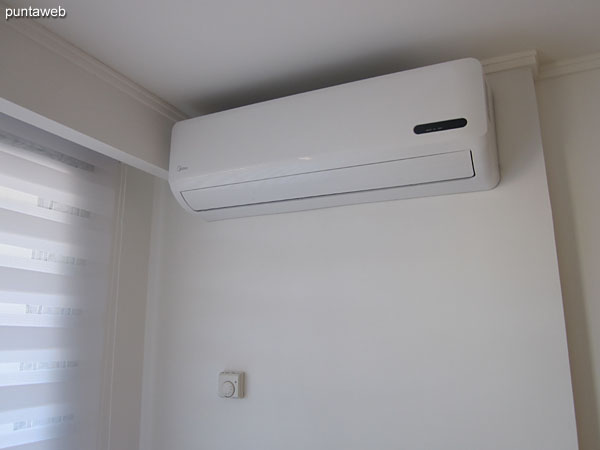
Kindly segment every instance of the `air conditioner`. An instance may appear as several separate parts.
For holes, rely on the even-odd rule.
[[[173,128],[169,180],[173,193],[184,208],[210,221],[245,216],[277,213],[352,204],[491,189],[498,184],[499,178],[491,94],[486,85],[481,65],[475,58],[455,61],[363,80],[207,115],[177,123]]]

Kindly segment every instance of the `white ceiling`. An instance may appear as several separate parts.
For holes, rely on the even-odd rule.
[[[192,116],[358,79],[466,56],[484,58],[537,48],[545,62],[600,52],[600,0],[295,0],[60,0],[9,0],[12,6],[64,6],[68,13],[67,19],[44,19],[43,25]]]

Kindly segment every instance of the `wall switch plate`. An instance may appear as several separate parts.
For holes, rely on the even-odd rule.
[[[243,398],[244,394],[244,372],[226,371],[219,374],[218,396],[225,398]]]

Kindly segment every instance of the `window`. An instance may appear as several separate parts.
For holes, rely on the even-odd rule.
[[[0,114],[0,449],[39,450],[95,450],[99,431],[103,348],[107,300],[110,294],[110,266],[119,166],[116,162]]]

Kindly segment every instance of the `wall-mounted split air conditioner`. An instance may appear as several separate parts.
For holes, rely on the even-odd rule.
[[[350,83],[195,118],[177,123],[173,129],[169,181],[174,194],[183,207],[209,220],[285,212],[360,203],[491,189],[498,184],[499,178],[491,96],[487,89],[480,63],[473,58],[455,61]]]

